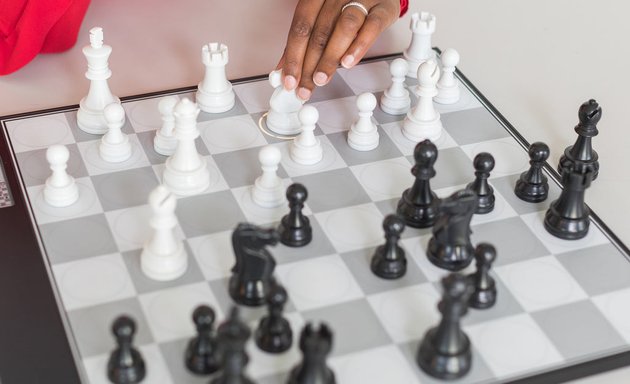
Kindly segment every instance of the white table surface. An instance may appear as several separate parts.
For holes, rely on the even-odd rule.
[[[604,107],[599,134],[593,141],[600,158],[600,175],[587,193],[587,202],[626,244],[630,244],[630,222],[626,219],[630,209],[630,162],[627,150],[630,146],[628,102],[630,50],[630,24],[626,21],[630,3],[617,1],[557,0],[502,1],[490,0],[411,0],[410,11],[427,10],[438,16],[438,29],[433,39],[434,46],[458,48],[462,59],[459,67],[513,125],[530,141],[545,141],[552,149],[550,162],[555,165],[564,148],[574,142],[578,105],[593,97]],[[296,0],[235,1],[207,0],[190,0],[183,2],[153,1],[93,0],[81,29],[78,44],[66,53],[42,55],[16,73],[0,78],[0,116],[77,103],[87,93],[88,84],[84,76],[86,64],[80,50],[88,42],[88,30],[94,26],[104,27],[105,42],[115,48],[109,62],[114,75],[109,82],[111,90],[119,97],[198,84],[203,74],[199,48],[206,42],[218,41],[228,44],[230,50],[229,79],[266,73],[275,67],[282,51]],[[410,38],[407,15],[382,35],[371,51],[371,55],[400,52],[407,46]],[[577,381],[581,384],[630,382],[630,368]]]

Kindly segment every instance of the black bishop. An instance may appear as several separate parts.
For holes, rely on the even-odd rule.
[[[578,137],[574,145],[566,148],[559,161],[558,168],[558,172],[562,175],[564,170],[571,168],[583,173],[590,171],[593,181],[597,178],[599,169],[598,154],[592,147],[592,138],[598,134],[597,125],[602,115],[602,110],[598,103],[593,99],[581,104],[578,112],[579,122],[575,128]]]

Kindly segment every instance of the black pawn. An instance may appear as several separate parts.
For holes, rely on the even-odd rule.
[[[249,361],[249,357],[245,351],[245,345],[251,334],[250,328],[240,320],[239,316],[238,307],[233,307],[228,319],[220,325],[217,332],[218,336],[219,352],[221,364],[220,374],[209,383],[214,384],[255,384],[252,380],[245,375],[245,369]]]
[[[336,384],[334,372],[326,365],[326,359],[332,348],[332,331],[324,324],[316,326],[308,322],[301,332],[300,341],[300,349],[304,358],[290,372],[287,384]]]
[[[286,351],[291,347],[293,339],[293,335],[291,327],[289,323],[283,316],[284,307],[289,299],[286,290],[281,285],[276,284],[269,293],[267,299],[268,311],[268,315],[261,319],[255,334],[255,340],[258,347],[262,350],[271,353],[281,353]]]
[[[192,318],[196,328],[197,335],[189,341],[185,354],[185,364],[189,371],[196,374],[205,375],[216,372],[219,368],[219,362],[217,358],[217,342],[213,332],[213,327],[215,319],[215,313],[213,309],[205,305],[201,305],[194,310]]]
[[[539,142],[535,142],[529,146],[530,167],[528,171],[522,173],[515,186],[514,192],[516,196],[525,201],[532,203],[542,202],[547,198],[549,189],[548,180],[542,170],[544,163],[548,158],[550,154],[550,149],[545,143]]]
[[[407,267],[407,261],[404,250],[398,244],[401,234],[405,228],[405,224],[402,218],[394,213],[386,216],[383,222],[383,226],[386,241],[385,244],[380,246],[376,249],[371,261],[371,270],[375,275],[385,279],[396,279],[402,277],[406,273]]]
[[[289,203],[290,212],[282,218],[278,230],[280,236],[280,240],[282,244],[293,247],[299,247],[304,246],[310,243],[312,239],[312,229],[308,217],[304,216],[302,212],[303,207],[308,195],[307,190],[302,184],[294,183],[287,188],[286,193],[286,197]]]
[[[581,105],[578,112],[579,122],[575,128],[578,137],[574,145],[566,148],[563,155],[559,160],[558,171],[561,174],[569,168],[573,168],[584,174],[588,169],[592,174],[592,181],[597,178],[599,169],[598,154],[592,147],[592,137],[598,135],[597,125],[602,115],[602,109],[593,98]]]
[[[494,209],[495,199],[493,187],[488,182],[489,176],[495,165],[494,157],[490,153],[482,152],[475,156],[473,163],[475,170],[475,180],[471,183],[467,185],[467,188],[473,190],[477,195],[478,203],[477,208],[475,211],[476,214],[485,214],[490,212]]]
[[[107,366],[107,375],[109,380],[115,384],[130,384],[142,382],[146,374],[145,362],[138,350],[133,347],[132,343],[136,328],[135,322],[132,318],[123,315],[117,318],[112,325],[112,331],[116,340],[117,347],[111,354]]]
[[[416,228],[424,228],[431,227],[436,221],[439,211],[439,206],[440,200],[431,189],[430,184],[430,179],[436,175],[434,167],[438,154],[438,148],[429,140],[424,140],[416,145],[414,152],[414,156],[415,164],[410,172],[415,176],[415,181],[411,188],[405,190],[401,198],[398,203],[397,212],[404,220],[407,225]]]
[[[460,327],[460,318],[467,313],[469,295],[472,290],[469,279],[462,275],[453,273],[442,279],[443,293],[442,299],[437,306],[442,315],[440,323],[426,332],[416,355],[416,361],[420,368],[429,375],[444,380],[451,380],[463,377],[470,371],[472,357],[470,340]]]
[[[496,251],[495,247],[487,243],[479,243],[475,249],[476,271],[469,276],[473,286],[474,290],[469,299],[469,306],[478,309],[484,309],[492,307],[496,303],[497,293],[495,280],[490,276],[489,271],[496,257]]]
[[[544,222],[545,229],[552,235],[562,239],[571,240],[581,239],[587,235],[589,227],[589,219],[590,211],[584,201],[586,189],[590,186],[593,174],[589,169],[584,173],[580,170],[576,170],[569,167],[563,170],[562,179],[563,189],[558,199],[552,202],[545,215]]]

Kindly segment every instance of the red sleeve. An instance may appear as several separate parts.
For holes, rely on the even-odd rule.
[[[400,0],[400,12],[399,17],[401,17],[405,15],[407,13],[409,5],[409,0]]]
[[[89,4],[89,0],[1,0],[3,9],[0,13],[0,75],[12,73],[28,63],[40,52],[59,52],[69,49],[75,44],[79,28]]]

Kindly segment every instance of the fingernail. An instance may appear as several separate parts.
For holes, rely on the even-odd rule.
[[[311,95],[311,91],[306,88],[303,87],[298,89],[297,94],[298,97],[303,100],[306,101],[309,99]]]
[[[295,77],[291,75],[287,75],[284,80],[284,85],[285,89],[290,90],[294,90],[297,85],[297,81]]]
[[[355,59],[353,55],[348,55],[344,57],[341,63],[344,68],[348,69],[352,67]]]
[[[328,80],[328,76],[325,73],[321,72],[317,72],[313,77],[313,79],[314,83],[318,86],[322,86],[326,84]]]

